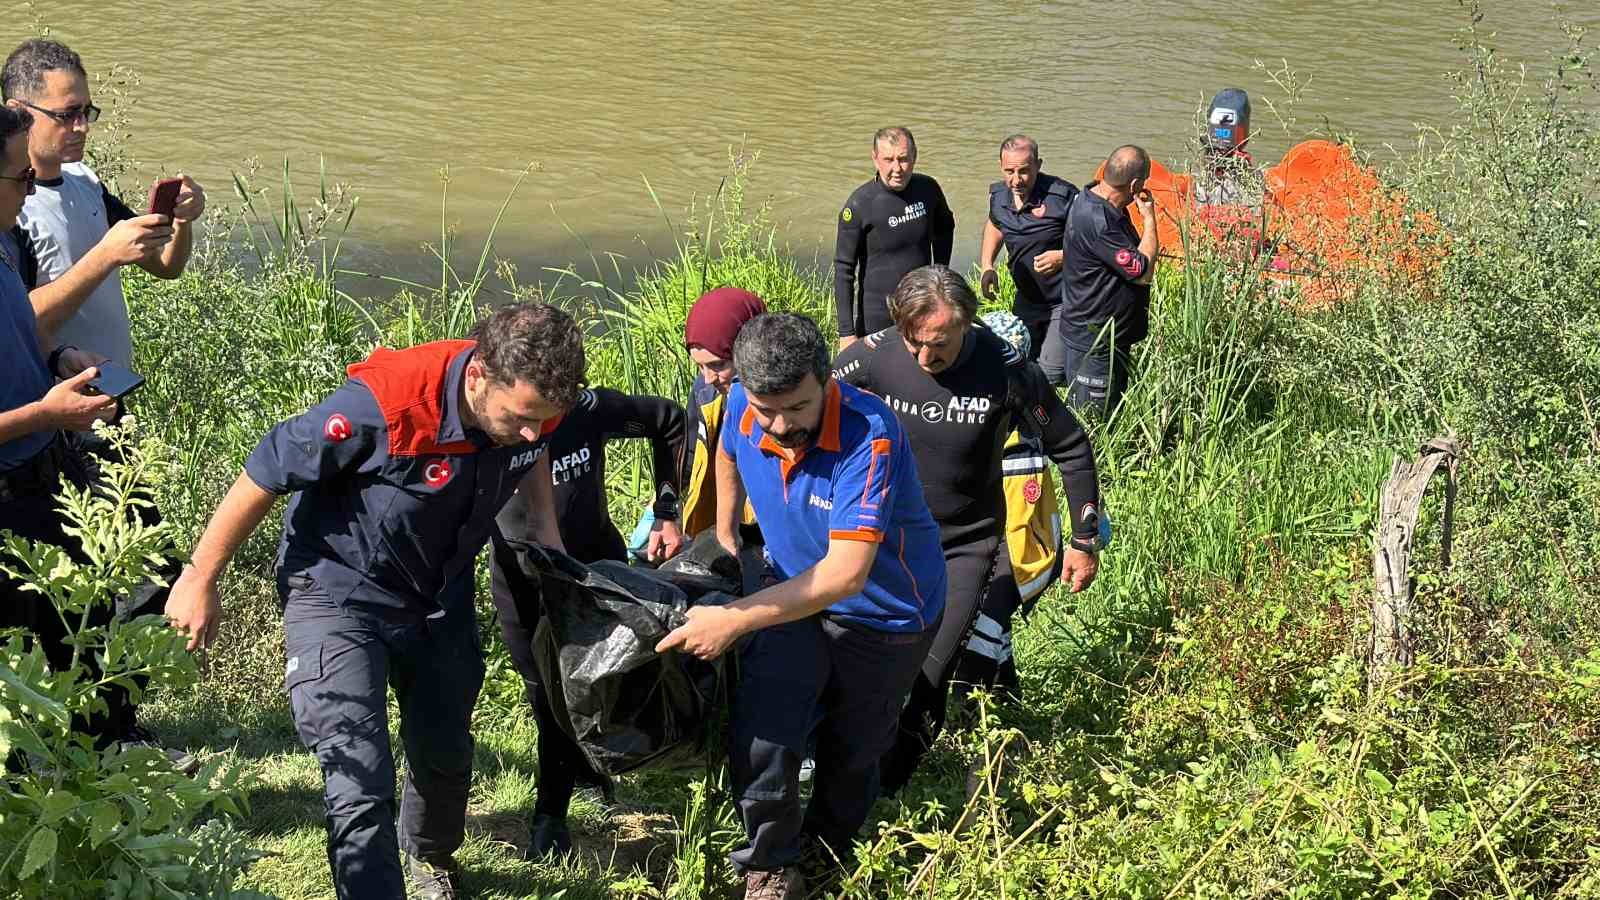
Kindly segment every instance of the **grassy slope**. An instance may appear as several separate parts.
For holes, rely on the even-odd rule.
[[[863,894],[895,896],[1596,896],[1600,822],[1588,801],[1600,784],[1593,729],[1600,718],[1596,479],[1600,254],[1586,229],[1594,204],[1552,217],[1549,134],[1567,134],[1565,172],[1592,171],[1593,147],[1547,112],[1484,89],[1463,98],[1464,134],[1419,166],[1411,189],[1452,235],[1453,252],[1427,298],[1372,276],[1358,297],[1338,308],[1296,313],[1275,302],[1226,254],[1163,276],[1156,293],[1156,332],[1142,349],[1140,381],[1117,419],[1093,426],[1116,536],[1097,586],[1078,601],[1052,594],[1019,633],[1029,706],[997,710],[985,728],[945,739],[901,803],[879,804],[884,831],[863,850],[851,883]],[[363,355],[375,325],[399,343],[447,334],[471,304],[495,298],[452,283],[436,295],[403,297],[374,323],[300,266],[282,275],[248,276],[217,267],[172,284],[132,283],[142,365],[155,374],[141,410],[192,462],[186,482],[168,486],[167,509],[192,530],[215,501],[260,431],[334,386],[343,364]],[[474,727],[480,742],[465,867],[482,896],[694,896],[702,857],[675,838],[697,782],[671,773],[624,779],[616,808],[582,799],[576,819],[585,859],[564,870],[516,861],[531,806],[534,731],[488,614],[493,661]],[[229,754],[258,777],[250,826],[268,853],[246,880],[280,897],[329,897],[315,765],[296,743],[279,689],[281,639],[268,580],[273,528],[247,546],[225,590],[230,620],[201,687],[148,706],[147,720],[168,739]],[[683,252],[622,298],[572,280],[561,291],[595,328],[590,369],[594,382],[682,396],[689,368],[675,342],[685,308],[702,287],[731,282],[756,289],[779,306],[829,317],[818,279],[777,254],[762,223],[745,221],[736,196],[690,222]],[[1451,572],[1437,572],[1437,509],[1429,507],[1417,554],[1421,666],[1409,677],[1369,691],[1364,669],[1374,507],[1392,457],[1449,428],[1467,445]],[[612,493],[618,520],[630,522],[640,502],[639,448],[619,449]],[[970,763],[994,758],[1005,745],[1003,776],[976,797],[963,834],[953,834]],[[1518,124],[1508,145],[1469,138],[1492,110],[1546,118]],[[730,880],[720,856],[733,836],[726,801],[712,800],[714,879]],[[1514,178],[1537,154],[1542,174],[1534,185]]]

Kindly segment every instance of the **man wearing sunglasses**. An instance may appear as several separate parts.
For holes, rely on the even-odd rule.
[[[20,268],[41,327],[62,343],[96,352],[123,366],[133,367],[130,321],[118,271],[133,263],[160,278],[175,278],[182,274],[191,253],[193,223],[205,209],[204,192],[185,176],[173,215],[137,215],[106,189],[83,161],[88,132],[101,113],[91,101],[86,73],[78,54],[58,42],[35,38],[18,45],[0,69],[0,89],[8,107],[25,110],[33,117],[28,149],[38,183],[11,235],[20,249]]]

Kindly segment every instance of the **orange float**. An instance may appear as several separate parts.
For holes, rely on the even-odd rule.
[[[1358,163],[1347,146],[1323,140],[1309,140],[1292,147],[1278,164],[1261,171],[1261,204],[1197,203],[1195,176],[1173,172],[1153,159],[1148,187],[1157,204],[1157,227],[1163,256],[1180,260],[1198,246],[1223,247],[1228,255],[1261,258],[1264,277],[1296,286],[1303,304],[1322,305],[1352,298],[1361,284],[1376,278],[1414,290],[1425,289],[1442,256],[1437,225],[1429,216],[1408,212],[1405,196],[1383,185],[1374,171]],[[1135,213],[1133,223],[1142,232],[1142,220]],[[1103,176],[1103,164],[1094,177]]]

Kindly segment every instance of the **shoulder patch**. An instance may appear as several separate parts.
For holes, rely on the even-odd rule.
[[[1143,256],[1135,251],[1124,248],[1118,250],[1115,259],[1117,264],[1128,275],[1136,278],[1144,274],[1145,264]]]
[[[596,408],[598,401],[597,394],[591,389],[585,389],[580,392],[579,397],[574,406],[587,411],[592,411]]]
[[[869,335],[864,339],[869,349],[876,350],[893,328],[890,328],[881,330]]]
[[[852,210],[849,206],[845,206],[841,213],[841,220],[846,223],[852,222],[853,214]]]
[[[325,422],[323,428],[324,438],[330,442],[336,443],[345,441],[353,435],[353,430],[350,422],[347,417],[340,413],[333,413]]]
[[[1005,365],[1009,367],[1017,367],[1026,364],[1027,360],[1025,356],[1015,347],[1010,342],[1002,340],[1003,347],[1002,351]]]

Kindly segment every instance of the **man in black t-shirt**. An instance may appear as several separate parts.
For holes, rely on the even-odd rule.
[[[1003,179],[990,185],[989,210],[980,252],[980,285],[986,299],[995,299],[1000,282],[994,267],[1001,245],[1005,247],[1016,292],[1012,310],[1028,329],[1032,349],[1030,358],[1038,362],[1051,384],[1060,384],[1064,378],[1055,314],[1062,301],[1061,279],[1064,229],[1068,212],[1079,189],[1068,181],[1042,173],[1037,143],[1027,135],[1018,134],[1007,137],[1000,147],[1000,166]]]
[[[876,132],[873,143],[876,176],[852,192],[839,216],[834,273],[836,306],[841,349],[860,338],[891,326],[886,300],[908,271],[933,263],[948,265],[953,247],[955,221],[939,183],[929,176],[914,173],[917,151],[911,131],[901,127],[887,127]]]
[[[1060,468],[1073,536],[1063,558],[1062,578],[1074,592],[1086,588],[1097,572],[1099,498],[1093,452],[1088,437],[1046,381],[1041,371],[1016,349],[976,321],[977,299],[964,279],[945,266],[929,266],[908,273],[890,299],[896,326],[846,348],[834,360],[836,378],[879,395],[896,413],[908,435],[929,509],[940,528],[948,581],[945,612],[940,628],[902,714],[896,744],[879,764],[885,794],[901,788],[942,728],[952,666],[967,636],[993,569],[1004,523],[1003,445],[1017,428],[1040,437],[1045,454]]]
[[[1069,400],[1075,408],[1098,406],[1108,415],[1119,403],[1128,383],[1131,346],[1147,334],[1149,298],[1159,247],[1154,203],[1144,186],[1150,172],[1150,156],[1138,146],[1126,145],[1114,151],[1105,164],[1103,180],[1089,184],[1076,200],[1067,218],[1064,243],[1063,296],[1060,330],[1065,377],[1069,386]],[[1142,220],[1142,236],[1135,230],[1125,208],[1135,202]]]
[[[626,559],[626,546],[609,513],[605,490],[607,441],[635,437],[650,440],[655,481],[654,527],[649,546],[653,561],[666,560],[682,546],[683,538],[677,523],[679,489],[677,460],[684,450],[685,414],[679,403],[659,397],[630,395],[606,388],[585,389],[548,440],[554,512],[567,554],[583,562]],[[538,858],[569,852],[572,841],[565,817],[578,780],[609,788],[609,781],[595,772],[556,721],[540,683],[530,644],[542,610],[538,585],[528,582],[507,539],[536,540],[527,518],[528,504],[514,500],[501,508],[492,537],[491,592],[511,658],[521,677],[538,726],[538,765],[536,803],[530,827],[529,857]],[[542,468],[529,477],[542,477]]]

